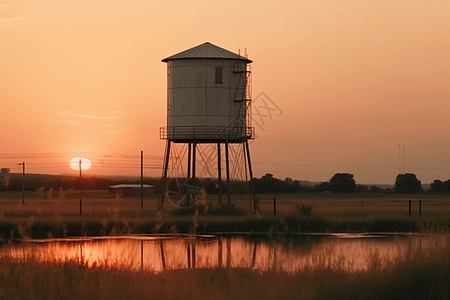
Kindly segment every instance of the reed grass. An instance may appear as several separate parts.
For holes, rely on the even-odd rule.
[[[377,232],[417,232],[421,233],[438,232],[450,232],[450,216],[446,213],[429,213],[411,217],[406,214],[382,213],[377,214],[369,213],[333,214],[314,214],[307,216],[297,212],[292,213],[274,216],[270,214],[254,214],[224,216],[210,215],[195,215],[175,216],[171,214],[126,216],[127,215],[109,216],[20,216],[0,218],[0,236],[4,238],[16,237],[27,238],[110,235],[115,234],[135,234],[170,233],[187,233],[192,231],[195,223],[195,233],[244,232],[268,233],[272,232],[291,233],[308,233]]]
[[[450,237],[435,236],[426,247],[411,247],[394,259],[386,259],[375,253],[368,259],[369,268],[364,271],[349,271],[348,266],[352,262],[340,261],[330,265],[326,253],[315,261],[313,265],[293,274],[271,271],[264,272],[248,269],[209,268],[205,269],[189,269],[174,271],[166,271],[158,274],[124,271],[125,267],[119,265],[113,266],[96,266],[88,268],[73,261],[62,261],[56,264],[37,263],[32,260],[19,262],[4,258],[0,260],[0,299],[27,299],[31,300],[76,299],[96,300],[107,299],[220,299],[307,299],[311,300],[346,299],[394,299],[398,300],[431,299],[435,300],[450,299]]]

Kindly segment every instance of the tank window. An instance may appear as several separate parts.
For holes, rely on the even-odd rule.
[[[222,80],[222,67],[215,67],[215,83],[223,83]]]

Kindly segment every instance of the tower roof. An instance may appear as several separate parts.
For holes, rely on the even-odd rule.
[[[177,54],[173,55],[162,60],[162,62],[168,62],[169,60],[186,59],[200,59],[207,58],[224,59],[243,60],[249,63],[253,62],[249,59],[212,44],[206,41],[205,43],[181,52]]]

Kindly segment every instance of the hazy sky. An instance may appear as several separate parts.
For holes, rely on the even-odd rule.
[[[450,1],[378,0],[215,1],[83,0],[0,0],[0,167],[10,167],[14,173],[22,169],[14,163],[22,161],[21,154],[33,154],[22,158],[29,161],[27,171],[37,173],[72,173],[68,163],[74,154],[85,153],[107,160],[112,166],[122,160],[104,154],[139,155],[142,149],[147,156],[162,156],[165,143],[159,139],[159,127],[166,125],[166,65],[161,59],[207,41],[234,52],[247,50],[249,58],[253,60],[253,96],[264,95],[254,101],[254,105],[264,116],[263,99],[277,110],[271,117],[255,118],[258,137],[251,145],[255,176],[259,177],[268,172],[279,178],[290,177],[301,180],[327,181],[337,172],[353,172],[358,183],[393,183],[399,171],[399,145],[405,145],[405,170],[416,174],[423,183],[450,179]],[[139,168],[123,168],[116,170],[124,174],[139,174]],[[108,173],[110,169],[96,167],[93,160],[92,174]],[[160,175],[160,170],[146,170],[147,175]],[[57,153],[37,159],[34,154]]]

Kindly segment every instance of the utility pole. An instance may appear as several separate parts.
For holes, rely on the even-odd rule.
[[[21,162],[23,163],[19,163],[18,165],[22,165],[23,167],[23,178],[22,193],[23,191],[22,196],[22,204],[24,207],[25,199],[25,162]]]
[[[405,165],[405,145],[403,145],[403,174],[406,174]]]
[[[81,165],[82,167],[82,161],[80,157],[79,164],[79,192],[80,198],[79,203],[80,211],[80,215],[82,215],[82,193],[81,186],[82,174],[82,170]]]
[[[144,196],[143,187],[143,151],[141,151],[141,209],[143,209],[143,200]]]

